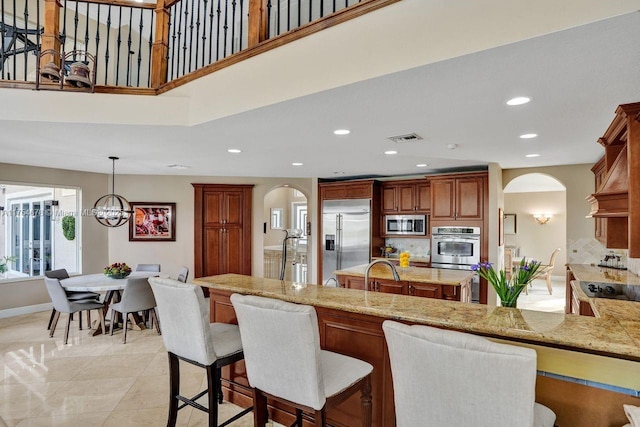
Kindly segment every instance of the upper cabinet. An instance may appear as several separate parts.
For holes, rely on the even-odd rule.
[[[382,184],[382,213],[387,214],[422,213],[426,214],[430,212],[431,206],[431,200],[430,185],[427,180],[409,180],[405,181],[389,181]]]
[[[374,180],[365,180],[367,181],[323,183],[319,186],[320,190],[320,200],[360,199],[370,199],[374,198]]]
[[[595,175],[596,191],[587,198],[591,205],[590,215],[596,219],[595,237],[609,248],[627,248],[629,258],[640,258],[640,240],[630,236],[638,236],[640,232],[640,102],[636,103],[619,105],[613,120],[604,134],[598,141],[605,149],[604,157],[591,169]]]
[[[479,174],[449,175],[435,176],[430,178],[431,188],[431,218],[433,221],[444,220],[483,220],[484,215],[485,192],[487,173],[481,173]]]

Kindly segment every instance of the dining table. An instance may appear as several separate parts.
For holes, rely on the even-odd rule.
[[[125,288],[129,278],[145,278],[158,276],[158,272],[140,271],[135,271],[126,277],[121,279],[112,278],[102,273],[73,276],[69,278],[60,280],[60,283],[65,290],[72,291],[106,293],[103,301],[104,307],[103,309],[106,320],[108,310],[111,303],[119,302],[121,297],[121,293]],[[144,329],[144,324],[135,315],[131,314],[134,318],[131,323],[134,329]],[[91,333],[93,336],[101,334],[100,328],[94,327]]]

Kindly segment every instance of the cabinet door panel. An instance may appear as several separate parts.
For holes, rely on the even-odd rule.
[[[409,287],[409,294],[414,296],[431,298],[442,299],[442,293],[441,286],[437,284],[424,284],[412,283]]]
[[[403,282],[397,281],[393,281],[378,279],[376,279],[377,285],[377,291],[386,293],[401,294],[406,294],[406,286]]]
[[[208,276],[220,274],[224,271],[221,270],[222,261],[221,259],[223,255],[220,250],[221,245],[222,229],[218,227],[208,227],[204,229],[203,250],[203,264],[204,268],[203,275]]]
[[[243,200],[243,192],[224,192],[224,199],[225,202],[224,207],[224,219],[226,220],[225,225],[230,224],[241,225],[243,222],[243,215],[244,211]]]
[[[396,206],[396,192],[397,186],[386,186],[382,188],[382,209],[384,213],[395,213],[397,209]]]
[[[426,213],[430,212],[431,208],[431,188],[429,184],[419,184],[416,186],[415,197],[416,209],[420,212]]]
[[[456,219],[482,219],[483,215],[483,178],[471,178],[469,179],[458,179],[456,187],[457,197],[456,205],[457,203]]]
[[[411,213],[415,212],[416,204],[414,199],[415,185],[404,185],[399,187],[399,192],[398,190],[399,198],[399,211],[407,213]]]
[[[350,289],[354,289],[363,290],[365,289],[364,282],[364,278],[361,277],[343,276],[344,277],[343,281],[340,277],[338,278],[340,285],[344,284],[344,287]]]
[[[222,248],[224,263],[223,269],[225,273],[231,273],[244,274],[243,242],[242,229],[235,227],[226,227],[223,234]]]
[[[453,219],[455,215],[455,181],[452,179],[443,179],[441,180],[433,180],[431,184],[431,215],[432,219]]]
[[[219,192],[204,192],[204,209],[203,216],[204,226],[218,225],[222,223],[223,215],[224,200],[223,193]]]

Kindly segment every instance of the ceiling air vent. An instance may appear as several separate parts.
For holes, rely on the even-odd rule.
[[[388,139],[395,143],[403,143],[416,141],[424,139],[423,138],[415,133],[409,133],[411,134],[400,135],[398,136],[388,137]]]

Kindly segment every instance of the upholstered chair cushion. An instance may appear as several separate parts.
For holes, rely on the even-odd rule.
[[[147,278],[143,277],[141,278],[129,278],[126,283],[122,298],[120,302],[110,305],[110,308],[122,313],[129,313],[151,309],[156,306],[154,295]]]
[[[388,345],[393,379],[397,426],[424,426],[467,425],[476,427],[513,426],[552,426],[556,416],[547,408],[534,406],[536,371],[536,353],[533,349],[495,343],[478,336],[418,325],[410,326],[391,321],[384,321],[383,328]],[[534,424],[535,415],[543,418]]]
[[[162,271],[161,270],[161,265],[159,264],[137,264],[135,270],[136,271],[158,272]]]
[[[208,306],[201,289],[197,286],[183,283],[173,279],[159,278],[148,278],[153,291],[157,305],[157,310],[162,328],[162,335],[167,351],[204,365],[210,365],[220,358],[241,352],[242,348],[238,327],[234,325],[210,323]]]
[[[334,395],[352,385],[372,371],[372,366],[365,362],[346,356],[321,350],[316,312],[313,307],[285,302],[281,300],[234,294],[231,298],[239,323],[244,351],[247,374],[251,386],[284,399],[319,410],[324,406],[327,397]]]

